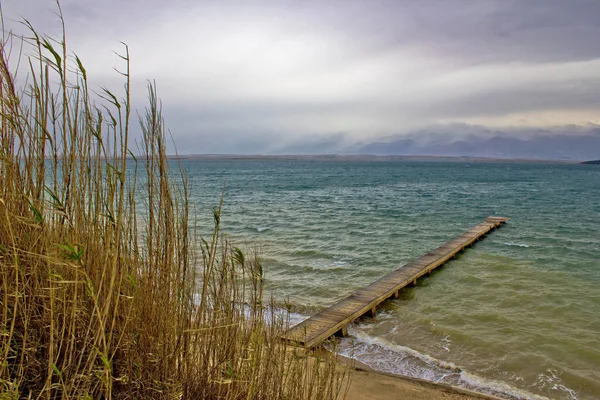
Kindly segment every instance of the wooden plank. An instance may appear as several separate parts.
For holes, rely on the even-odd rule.
[[[315,347],[338,332],[345,336],[347,325],[364,314],[374,315],[377,306],[388,298],[397,296],[399,290],[415,281],[419,278],[442,265],[462,251],[484,237],[491,231],[508,221],[507,217],[490,216],[483,222],[457,237],[417,259],[393,271],[369,285],[360,289],[334,304],[327,309],[311,317],[290,329],[285,335],[285,339],[297,342],[307,347]]]

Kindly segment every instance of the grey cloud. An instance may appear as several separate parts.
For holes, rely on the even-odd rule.
[[[424,126],[452,126],[436,133],[438,142],[451,143],[466,139],[473,123],[487,125],[490,131],[510,132],[514,125],[523,136],[535,134],[523,126],[539,121],[540,127],[600,121],[600,23],[600,2],[593,0],[509,0],[335,1],[301,2],[294,1],[218,2],[139,0],[62,0],[70,43],[86,64],[93,84],[119,89],[122,84],[112,70],[120,62],[110,51],[120,49],[119,39],[130,44],[135,106],[143,109],[145,79],[156,79],[163,100],[166,119],[180,151],[187,153],[312,152],[349,151],[352,142],[369,143],[399,133],[421,145],[413,133]],[[51,13],[55,3],[47,0],[3,0],[3,15],[16,20],[22,14],[42,31],[56,36],[60,31],[57,17]],[[9,22],[10,28],[23,31],[19,25]]]
[[[237,135],[234,133],[220,134],[222,133],[213,133],[212,135],[200,136],[178,136],[174,143],[169,143],[168,149],[171,154],[189,155],[192,154],[269,154],[267,150],[273,145],[269,139],[267,134],[253,136],[243,135]]]
[[[281,36],[312,29],[324,35],[333,34],[352,38],[356,54],[362,56],[404,47],[422,47],[445,57],[462,59],[466,62],[500,61],[504,62],[517,61],[545,62],[598,59],[600,51],[595,41],[600,33],[600,26],[597,22],[600,12],[600,3],[595,0],[530,0],[526,1],[506,0],[473,1],[457,0],[444,0],[355,2],[337,1],[319,2],[273,1],[241,2],[198,2],[177,0],[167,3],[156,0],[135,1],[105,0],[101,2],[86,0],[62,0],[62,8],[69,26],[79,35],[87,31],[126,35],[143,27],[153,26],[159,30],[163,21],[198,11],[199,24],[206,23],[203,17],[220,19],[225,22],[233,18],[250,21],[259,17],[271,22],[284,21],[287,28],[280,31]],[[30,19],[43,31],[56,30],[58,20],[48,12],[56,8],[53,2],[45,0],[3,0],[4,14],[14,17],[20,14]]]
[[[294,155],[299,154],[303,155],[308,154],[332,154],[341,152],[349,146],[348,139],[344,133],[338,133],[334,134],[327,134],[316,136],[308,136],[302,138],[282,147],[275,148],[268,153],[279,154]]]
[[[500,158],[549,159],[562,160],[587,160],[600,158],[600,126],[592,124],[585,126],[568,126],[554,127],[550,129],[523,129],[489,130],[484,127],[460,125],[439,126],[413,132],[395,137],[389,137],[385,140],[366,144],[358,148],[356,152],[361,154],[384,155],[420,155],[443,156],[474,156]]]

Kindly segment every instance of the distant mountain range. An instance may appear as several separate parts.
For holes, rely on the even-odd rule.
[[[571,160],[587,160],[599,158],[600,150],[600,130],[595,130],[582,134],[564,134],[526,135],[522,138],[508,135],[480,137],[473,135],[461,140],[449,141],[439,141],[441,135],[428,132],[419,134],[414,133],[408,136],[392,138],[388,141],[381,141],[369,143],[357,149],[357,153],[379,155],[394,155],[451,156],[458,157],[462,156],[477,157]]]
[[[587,161],[582,162],[582,164],[596,164],[600,165],[600,158],[599,160],[595,160]]]

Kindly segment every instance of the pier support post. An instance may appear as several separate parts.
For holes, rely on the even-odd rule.
[[[345,326],[344,326],[334,334],[335,336],[340,337],[344,337],[348,335],[348,329],[346,324]]]
[[[395,291],[391,296],[391,298],[396,299],[400,298],[399,297],[399,291]]]
[[[369,317],[375,317],[376,315],[376,307],[371,308],[369,311],[367,311],[366,315]]]

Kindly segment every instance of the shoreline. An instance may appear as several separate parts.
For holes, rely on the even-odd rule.
[[[357,360],[342,355],[336,354],[338,364],[342,367],[347,367],[350,381],[345,391],[340,394],[339,399],[354,400],[407,400],[411,399],[420,400],[430,399],[435,400],[443,399],[448,400],[472,400],[476,399],[493,400],[505,400],[499,397],[447,384],[434,382],[418,378],[385,372],[377,370]]]

